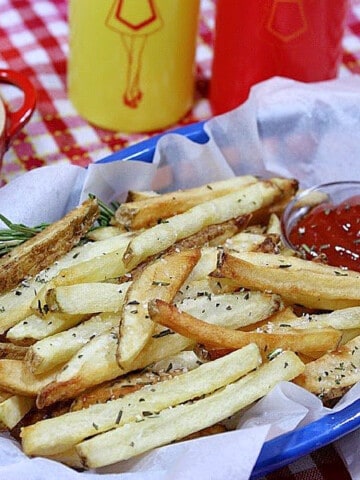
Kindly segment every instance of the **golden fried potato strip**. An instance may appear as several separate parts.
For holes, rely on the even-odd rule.
[[[257,178],[249,175],[247,176],[235,177],[230,179],[211,183],[193,189],[181,190],[160,195],[154,195],[121,204],[115,215],[114,224],[124,226],[127,228],[135,229],[148,228],[155,225],[160,221],[184,212],[197,205],[206,201],[223,196],[231,192],[236,191],[246,185],[257,182]]]
[[[309,308],[313,308],[325,310],[333,310],[360,305],[360,274],[349,271],[343,271],[338,268],[332,267],[293,257],[254,252],[235,254],[225,253],[219,257],[218,268],[210,275],[220,278],[228,278],[236,281],[241,287],[277,293],[289,304],[299,304]]]
[[[140,275],[130,286],[126,294],[120,322],[119,339],[119,343],[117,353],[117,358],[119,363],[123,368],[127,369],[140,352],[151,337],[155,329],[155,325],[149,317],[147,306],[148,301],[154,298],[161,298],[167,301],[171,301],[200,258],[202,252],[198,249],[191,249],[180,252],[169,254],[147,265]]]
[[[256,343],[263,352],[271,352],[276,349],[290,350],[303,353],[317,351],[321,351],[325,352],[336,347],[341,339],[341,332],[331,328],[299,330],[288,328],[282,330],[275,333],[253,332],[234,330],[217,325],[213,325],[198,319],[184,312],[179,311],[175,306],[158,299],[149,303],[149,312],[152,320],[175,331],[184,336],[211,347],[227,348],[238,349],[250,343]]]
[[[44,230],[22,244],[14,248],[11,252],[0,259],[0,292],[2,293],[15,287],[23,280],[27,277],[35,275],[46,267],[50,265],[63,255],[70,251],[91,226],[97,217],[99,212],[99,208],[95,199],[89,199],[77,208],[71,211],[60,220],[48,226]]]

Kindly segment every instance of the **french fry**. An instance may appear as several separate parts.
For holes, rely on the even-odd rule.
[[[47,290],[45,300],[47,307],[50,312],[59,312],[73,315],[86,314],[94,314],[100,312],[117,312],[122,309],[126,293],[130,285],[130,282],[119,284],[93,282],[95,283],[83,283],[66,286],[60,286]]]
[[[6,400],[12,396],[14,395],[4,390],[0,390],[0,402],[4,402],[2,401]]]
[[[306,316],[310,322],[314,322],[319,323],[322,325],[330,326],[336,329],[341,330],[345,330],[356,329],[360,328],[360,307],[353,307],[337,310],[332,311],[334,312],[323,314],[310,314]]]
[[[225,277],[234,280],[241,286],[245,288],[270,291],[281,295],[285,302],[292,304],[299,304],[309,308],[314,308],[326,310],[333,310],[360,305],[360,275],[350,271],[342,272],[341,269],[315,263],[293,257],[252,252],[251,253],[232,255],[225,253],[220,260],[217,270],[212,273],[213,277]],[[277,266],[272,266],[276,262]],[[299,266],[303,264],[303,269]]]
[[[201,256],[191,272],[188,277],[184,285],[186,286],[189,283],[194,281],[207,279],[208,275],[216,268],[217,262],[218,253],[218,249],[214,247],[201,247]]]
[[[9,329],[15,325],[20,321],[28,317],[31,313],[30,305],[36,295],[37,287],[41,288],[42,284],[37,282],[35,277],[31,282],[24,282],[18,286],[15,290],[8,292],[0,297],[0,334],[4,334]]]
[[[1,426],[5,429],[13,429],[33,406],[35,403],[35,399],[30,397],[26,397],[17,395],[14,395],[5,400],[0,403],[0,428]]]
[[[164,409],[158,413],[154,411],[140,423],[132,422],[110,431],[96,436],[77,445],[76,449],[82,459],[85,466],[92,468],[108,465],[134,456],[156,447],[166,444],[214,424],[230,416],[254,402],[270,391],[279,381],[290,380],[303,371],[304,365],[293,352],[284,352],[272,361],[262,366],[256,371],[247,375],[236,382],[228,384],[225,388],[193,403],[183,404],[170,409]]]
[[[60,220],[50,225],[30,239],[17,247],[0,259],[0,292],[5,292],[15,287],[26,278],[35,275],[58,259],[64,254],[70,251],[78,242],[91,226],[97,217],[99,212],[97,201],[93,199],[89,199],[77,208],[71,211]]]
[[[118,377],[129,372],[120,367],[116,360],[117,332],[103,333],[92,340],[79,351],[66,365],[66,369],[57,376],[56,380],[43,388],[38,397],[37,402],[38,407],[41,408],[63,399],[73,398],[79,395],[82,391]],[[188,338],[175,334],[167,329],[159,326],[155,331],[151,339],[129,368],[133,370],[145,367],[154,362],[194,347],[195,342]],[[231,317],[231,324],[235,329],[244,324],[244,315],[236,315]],[[227,325],[230,316],[212,315],[211,320],[220,325]],[[270,302],[270,311],[279,307],[276,295]],[[249,308],[248,313],[251,318],[253,309],[245,304],[244,309]],[[263,310],[263,315],[267,310],[268,306]],[[243,299],[244,303],[250,300]],[[96,362],[92,361],[96,357]],[[251,299],[251,293],[248,298]]]
[[[204,227],[196,233],[176,242],[162,252],[162,254],[179,253],[180,251],[195,248],[208,248],[212,246],[221,244],[243,229],[248,223],[250,215],[242,215],[219,224],[215,224]],[[158,255],[152,255],[144,261],[131,270],[131,272],[127,272],[123,277],[119,277],[125,281],[130,277],[134,280],[139,276],[146,265],[158,257]]]
[[[351,386],[360,380],[360,336],[357,336],[346,344],[341,346],[336,350],[328,353],[317,359],[307,364],[303,373],[294,380],[297,384],[320,397],[325,402],[331,399],[339,397]]]
[[[241,191],[229,194],[200,204],[183,213],[169,218],[166,222],[152,227],[137,235],[129,244],[123,256],[124,264],[129,271],[149,257],[165,250],[175,243],[198,232],[207,226],[224,222],[242,215],[247,215],[271,204],[278,200],[283,196],[295,190],[297,184],[293,180],[275,179],[262,181],[244,187]]]
[[[71,467],[75,469],[83,469],[83,465],[81,460],[80,457],[75,449],[75,447],[64,452],[58,453],[60,454],[50,455],[46,457],[54,461],[60,462]]]
[[[11,359],[0,359],[0,381],[1,389],[17,395],[32,397],[36,397],[43,387],[53,380],[58,372],[56,371],[52,371],[43,375],[33,375],[24,361]]]
[[[214,247],[201,247],[201,257],[179,291],[176,297],[176,301],[179,301],[184,298],[197,297],[203,294],[210,293],[218,293],[222,292],[210,276],[208,275],[216,269],[218,256],[218,249]],[[239,289],[238,284],[235,284],[235,290]]]
[[[206,201],[237,191],[247,185],[257,182],[256,178],[252,176],[241,176],[222,181],[210,183],[208,185],[186,190],[180,190],[160,195],[151,195],[144,198],[138,199],[138,195],[134,200],[121,204],[115,215],[114,223],[133,229],[148,228],[159,223],[159,221],[184,212],[197,205]]]
[[[93,241],[99,241],[114,237],[126,232],[126,230],[120,227],[112,226],[103,226],[105,227],[100,227],[93,230],[87,233],[87,238]]]
[[[127,194],[126,200],[127,204],[129,202],[133,202],[142,200],[146,200],[148,199],[156,196],[160,196],[161,194],[153,190],[144,191],[130,190],[129,190]]]
[[[28,346],[33,344],[37,341],[65,330],[73,327],[85,319],[84,315],[72,315],[68,314],[66,315],[53,313],[47,316],[46,320],[38,316],[33,314],[16,324],[15,326],[8,330],[6,337],[8,340],[16,345]]]
[[[222,323],[228,328],[238,328],[253,324],[270,317],[282,308],[281,296],[260,292],[248,291],[217,295],[207,291],[203,292],[199,291],[195,297],[191,298],[184,298],[178,302],[174,302],[180,310],[207,322],[211,324],[216,324],[219,317],[222,317]]]
[[[103,313],[87,320],[74,327],[43,339],[28,348],[26,355],[25,360],[30,370],[37,375],[42,374],[51,370],[57,366],[65,363],[84,346],[88,342],[97,336],[105,332],[109,331],[119,323],[119,314],[110,314]]]
[[[281,236],[282,229],[281,228],[281,222],[279,216],[273,213],[272,213],[269,218],[268,225],[267,223],[266,230],[266,234],[271,234]]]
[[[254,344],[248,346],[216,361],[206,363],[191,371],[157,384],[143,388],[122,398],[98,405],[91,405],[88,409],[73,412],[26,427],[21,431],[22,443],[25,453],[32,455],[45,455],[58,453],[70,448],[86,438],[119,427],[125,423],[138,421],[146,418],[148,412],[158,412],[162,410],[212,392],[240,378],[260,365],[261,359],[258,349]],[[51,433],[56,430],[56,437]]]
[[[68,362],[54,380],[45,385],[38,394],[37,403],[38,408],[43,408],[58,401],[74,398],[82,392],[87,389],[118,377],[129,372],[120,367],[116,359],[118,339],[117,331],[106,332],[91,340]],[[154,362],[177,353],[193,346],[193,341],[179,335],[170,334],[166,329],[161,328],[156,330],[153,336],[131,366],[131,370],[142,369]]]
[[[89,282],[100,282],[118,277],[126,273],[126,269],[123,265],[121,258],[125,248],[121,246],[118,250],[104,253],[103,255],[89,260],[85,262],[74,265],[64,269],[54,278],[48,288],[65,285],[71,285],[76,283]],[[37,301],[33,302],[33,308],[37,309]]]
[[[336,347],[341,339],[341,333],[333,329],[307,329],[307,330],[284,328],[283,331],[273,333],[255,332],[245,332],[211,324],[198,319],[184,312],[180,312],[176,307],[158,299],[149,302],[149,312],[152,320],[175,331],[183,336],[188,337],[199,343],[214,347],[235,349],[240,348],[249,343],[256,343],[263,352],[271,352],[279,348],[286,350],[291,350],[304,353],[311,351],[317,350],[325,352]]]
[[[176,242],[165,251],[172,252],[190,248],[209,246],[216,246],[220,245],[233,236],[245,228],[248,224],[251,215],[240,215],[240,216],[227,220],[221,223],[213,224],[207,226],[190,236],[182,239]]]
[[[9,342],[0,342],[0,359],[6,358],[9,359],[13,359],[20,360],[24,359],[28,349],[26,347],[15,345]]]
[[[169,254],[149,264],[138,278],[134,280],[127,292],[123,308],[120,322],[119,341],[117,353],[117,358],[120,365],[126,369],[137,356],[150,338],[154,331],[155,325],[149,317],[147,307],[147,302],[153,298],[161,298],[168,301],[171,301],[196,264],[200,257],[200,250],[196,249],[192,249],[177,253]]]
[[[56,262],[33,277],[22,282],[14,289],[0,296],[0,334],[4,333],[18,323],[33,313],[31,309],[32,302],[34,310],[39,313],[39,296],[41,291],[46,292],[48,283],[62,271],[81,263],[86,262],[113,251],[119,248],[123,250],[130,240],[132,233],[125,233],[108,239],[80,246],[74,248]],[[45,305],[44,300],[41,304]]]
[[[242,252],[246,252],[255,251],[259,250],[266,240],[267,240],[268,236],[262,233],[241,232],[226,240],[224,247],[230,251]]]
[[[213,435],[221,433],[228,431],[224,424],[220,424],[222,423],[218,423],[216,424],[205,428],[191,434],[179,440],[181,441],[185,441],[203,437],[206,436]]]
[[[235,257],[253,264],[259,266],[278,268],[284,269],[288,271],[307,271],[318,274],[341,277],[341,276],[355,278],[360,278],[359,272],[348,270],[344,270],[338,267],[335,267],[321,263],[302,259],[296,256],[290,257],[286,255],[279,254],[275,255],[271,254],[266,254],[266,252],[249,252],[237,253],[236,250],[233,254]]]
[[[153,385],[159,382],[173,378],[175,376],[194,369],[198,367],[202,363],[193,351],[183,351],[176,355],[161,360],[152,364],[140,372],[132,372],[112,381],[104,383],[98,386],[86,391],[77,397],[71,404],[71,411],[75,411],[87,408],[93,404],[105,403],[110,400],[121,398],[128,394],[138,390],[146,385]]]
[[[19,395],[14,395],[0,403],[0,428],[6,429],[10,430],[15,427],[33,406],[35,403],[35,399],[30,397],[23,397]]]
[[[33,312],[39,315],[45,315],[48,311],[46,300],[47,291],[58,286],[69,285],[87,282],[100,282],[117,277],[126,273],[121,258],[132,236],[130,233],[124,233],[101,241],[95,242],[75,252],[73,256],[73,261],[65,262],[58,267],[56,271],[37,294],[31,303],[31,308]]]
[[[309,313],[299,316],[295,315],[295,314],[290,306],[275,315],[268,321],[271,328],[282,326],[290,326],[294,328],[303,328],[330,327],[344,332],[350,330],[358,330],[360,327],[360,307],[351,307],[339,310],[335,310],[330,313]]]

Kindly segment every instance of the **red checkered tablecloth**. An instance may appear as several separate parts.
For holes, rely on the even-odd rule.
[[[8,68],[26,74],[35,86],[38,97],[36,110],[29,124],[23,130],[14,142],[12,148],[6,153],[1,174],[3,181],[7,182],[16,176],[28,170],[44,165],[65,162],[85,166],[108,155],[117,150],[147,138],[149,134],[128,134],[95,128],[78,115],[67,96],[66,81],[66,74],[68,47],[67,0],[0,0],[0,68]],[[215,0],[201,0],[201,13],[198,39],[197,60],[196,97],[193,109],[178,125],[183,125],[208,118],[210,114],[208,99],[208,86],[211,73],[212,45],[213,36]],[[360,0],[354,0],[344,41],[345,53],[341,74],[358,73],[360,69]],[[16,107],[21,101],[20,93],[15,88],[2,87],[1,92],[7,101]]]
[[[149,134],[127,134],[95,128],[78,115],[67,96],[66,83],[66,74],[68,45],[67,0],[0,0],[0,68],[8,68],[26,74],[35,86],[38,96],[36,111],[27,125],[18,136],[11,147],[5,155],[1,175],[2,181],[7,182],[26,171],[40,166],[61,163],[70,163],[85,166],[118,150],[149,137]],[[196,99],[193,109],[178,125],[183,125],[208,118],[210,114],[208,99],[208,86],[211,73],[211,66],[215,0],[201,0],[201,15],[199,27],[197,55]],[[267,476],[268,480],[282,479],[313,480],[345,479],[350,478],[333,445],[319,450],[276,472]],[[344,57],[340,75],[360,74],[360,0],[352,0],[344,41]],[[21,97],[15,88],[7,86],[1,88],[2,95],[14,108],[21,103]]]
[[[16,176],[26,171],[40,166],[62,162],[70,162],[77,165],[85,166],[131,144],[148,138],[149,134],[126,134],[95,128],[78,115],[67,96],[66,81],[66,74],[68,47],[67,0],[0,0],[0,68],[10,68],[27,75],[37,90],[37,108],[30,122],[17,138],[12,147],[6,154],[2,171],[2,178],[7,182]],[[202,4],[202,13],[199,32],[196,93],[196,101],[193,109],[179,124],[183,125],[208,118],[210,114],[207,99],[208,83],[211,61],[211,47],[214,17],[214,6],[212,0],[204,0]],[[1,91],[6,100],[17,105],[20,101],[20,93],[12,87],[2,87]]]

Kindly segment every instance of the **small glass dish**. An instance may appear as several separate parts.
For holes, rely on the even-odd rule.
[[[303,216],[309,213],[311,209],[322,204],[330,204],[336,206],[353,197],[358,196],[360,204],[360,181],[338,181],[333,183],[320,184],[305,190],[299,192],[287,206],[284,211],[281,220],[281,228],[282,240],[285,246],[293,250],[299,250],[290,239],[290,234],[296,225]]]

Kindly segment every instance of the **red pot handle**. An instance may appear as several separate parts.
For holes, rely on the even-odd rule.
[[[24,100],[21,107],[15,111],[7,110],[6,114],[7,118],[5,136],[6,134],[5,143],[5,148],[8,148],[12,140],[21,129],[29,120],[35,108],[36,102],[36,92],[34,87],[27,77],[19,73],[12,70],[0,69],[0,83],[6,83],[11,84],[19,88],[24,94]]]

